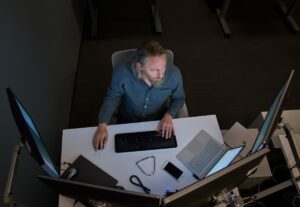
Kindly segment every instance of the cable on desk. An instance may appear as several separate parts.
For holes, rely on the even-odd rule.
[[[145,193],[150,194],[150,192],[151,190],[143,185],[141,181],[138,176],[134,175],[131,175],[129,179],[132,184],[142,188],[143,189]],[[136,179],[137,182],[136,182],[132,179]]]

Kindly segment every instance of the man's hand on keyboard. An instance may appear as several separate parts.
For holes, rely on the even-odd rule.
[[[107,124],[102,123],[100,124],[99,124],[97,129],[94,135],[93,140],[93,146],[95,150],[101,149],[100,150],[104,149],[106,142],[107,144],[108,137]]]
[[[161,120],[158,125],[157,130],[162,132],[162,137],[168,138],[167,139],[171,137],[172,133],[175,135],[175,132],[172,120],[172,116],[170,114],[166,113]]]

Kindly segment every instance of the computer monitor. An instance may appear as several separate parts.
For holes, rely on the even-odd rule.
[[[84,204],[89,205],[99,202],[106,202],[120,206],[137,207],[159,207],[160,200],[160,196],[156,195],[142,193],[119,189],[89,184],[61,178],[56,178],[47,176],[43,176],[39,175],[38,178],[47,185],[55,191],[60,194],[79,200]]]
[[[294,70],[292,70],[287,80],[270,107],[264,121],[262,125],[255,141],[249,153],[253,153],[260,149],[269,143],[273,133],[277,126],[281,118],[281,116],[284,106],[287,101],[289,93],[289,87],[290,89],[292,79],[294,74]]]
[[[240,184],[256,171],[256,168],[264,157],[269,151],[268,148],[264,148],[232,164],[224,169],[193,184],[163,199],[162,203],[164,207],[181,207],[206,206],[209,197],[221,192],[221,191],[225,189],[230,190],[236,187]]]
[[[31,155],[39,164],[46,172],[50,176],[59,177],[59,173],[52,161],[47,150],[38,130],[32,119],[27,111],[19,100],[15,95],[9,87],[6,90],[11,109],[14,119],[21,135],[21,140],[23,144],[24,144]]]

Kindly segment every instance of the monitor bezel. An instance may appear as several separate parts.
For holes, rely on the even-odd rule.
[[[131,191],[123,189],[114,188],[103,186],[90,184],[72,180],[68,180],[63,178],[57,178],[48,176],[38,175],[37,178],[43,182],[49,187],[58,193],[65,196],[81,201],[87,202],[91,199],[95,201],[100,201],[107,202],[115,204],[122,204],[122,206],[136,206],[155,207],[159,207],[160,203],[160,196],[158,195],[149,194],[138,192]],[[99,198],[103,197],[103,199]]]
[[[59,176],[59,172],[54,164],[46,146],[41,136],[38,128],[30,115],[27,110],[22,103],[13,92],[10,88],[7,88],[6,91],[12,113],[16,124],[21,136],[20,138],[22,143],[26,146],[27,150],[30,154],[37,162],[47,173],[48,174],[52,176],[57,177]],[[45,156],[48,156],[49,160],[45,159],[51,162],[49,167],[48,168],[48,164],[44,161],[42,153],[39,149],[38,145],[33,137],[33,136],[23,114],[19,106],[20,105],[30,119],[37,133],[37,135],[41,144],[44,149],[43,150],[47,155]]]
[[[250,151],[249,150],[249,154],[253,153],[259,149],[261,145],[268,145],[271,139],[273,133],[277,127],[278,124],[281,118],[281,115],[284,107],[288,99],[290,92],[290,90],[292,79],[294,75],[294,70],[291,70],[291,71],[287,80],[284,85],[276,96],[271,105],[269,108],[268,112],[260,128],[260,131],[257,136]],[[259,144],[256,144],[257,140],[258,141],[261,136],[261,129],[263,128],[265,124],[268,124],[266,132],[263,138]],[[273,104],[276,104],[274,112],[271,114],[269,113],[271,108],[272,108]],[[267,121],[269,116],[272,116],[270,122],[268,123]],[[279,95],[279,99],[277,104],[276,105],[277,99]]]

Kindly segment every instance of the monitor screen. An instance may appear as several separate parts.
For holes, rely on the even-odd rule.
[[[221,158],[213,167],[208,173],[205,177],[207,177],[225,168],[234,160],[244,147],[245,146],[242,146],[227,150],[226,152]]]
[[[220,171],[219,171],[212,175],[191,185],[186,187],[179,191],[163,199],[162,202],[164,207],[183,207],[181,206],[189,207],[207,205],[209,197],[221,192],[222,190],[226,189],[230,190],[242,183],[245,180],[253,173],[255,172],[256,168],[264,157],[269,151],[268,148],[264,148],[234,163]]]
[[[290,73],[289,77],[285,84],[280,91],[274,100],[271,106],[268,111],[263,123],[251,150],[250,149],[250,153],[253,153],[257,151],[262,148],[264,144],[268,144],[274,131],[279,123],[284,106],[288,98],[289,90],[294,73],[293,69]]]
[[[31,155],[41,166],[45,170],[48,175],[55,177],[59,177],[59,174],[51,159],[43,141],[37,128],[26,109],[24,107],[9,87],[6,90],[10,105],[14,118],[18,128],[21,135],[21,140],[25,145],[27,149]]]
[[[159,207],[160,200],[160,196],[156,195],[148,194],[120,189],[113,188],[96,185],[89,184],[61,178],[56,178],[47,176],[43,176],[39,175],[38,178],[47,185],[55,191],[60,194],[79,200],[85,204],[90,204],[96,202],[107,202],[112,204],[116,204],[118,206],[139,207],[143,206],[144,207]]]

